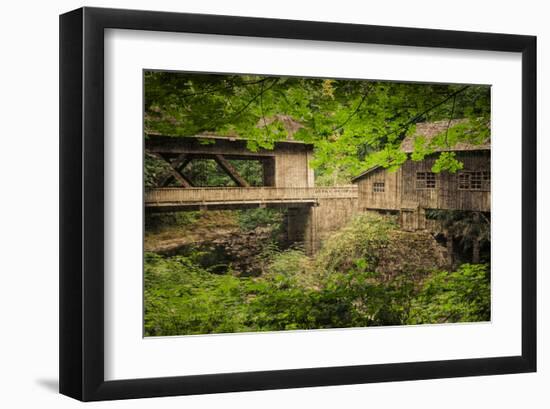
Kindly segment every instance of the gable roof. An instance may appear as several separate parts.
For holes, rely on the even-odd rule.
[[[449,122],[449,120],[445,120],[430,122],[416,123],[416,132],[412,135],[405,137],[401,144],[401,150],[406,153],[412,153],[414,150],[414,143],[416,138],[420,136],[424,137],[428,143],[432,141],[434,137],[446,131],[447,128],[467,121],[467,119],[454,119]],[[465,142],[457,142],[454,146],[445,148],[440,147],[435,148],[435,152],[450,151],[466,151],[489,150],[491,149],[490,142],[490,138],[482,144],[473,144]],[[378,165],[370,168],[351,179],[353,183],[374,171],[382,167]]]
[[[412,153],[414,150],[414,143],[416,138],[420,136],[424,137],[428,143],[432,141],[434,137],[446,131],[447,128],[458,124],[465,123],[468,119],[455,119],[450,121],[448,120],[444,120],[432,122],[416,123],[416,132],[412,135],[405,137],[401,144],[401,151],[408,153]],[[465,142],[459,142],[452,146],[448,147],[439,147],[435,148],[435,152],[450,151],[465,151],[486,150],[490,150],[490,138],[482,144],[473,144]]]
[[[280,122],[287,133],[287,140],[294,140],[294,136],[300,129],[304,127],[303,124],[295,120],[289,115],[280,114],[276,114],[269,117],[264,117],[260,118],[256,126],[259,127],[266,127],[276,122]]]
[[[269,117],[260,118],[256,124],[256,128],[265,128],[276,122],[280,122],[287,133],[287,137],[277,142],[285,142],[305,144],[311,144],[294,139],[294,135],[305,125],[295,120],[290,115],[276,114]],[[145,129],[144,133],[150,136],[164,136],[192,138],[215,139],[240,140],[244,140],[248,139],[233,132],[225,135],[220,135],[215,132],[206,131],[192,135],[171,135],[164,133],[160,133],[146,129]]]
[[[378,165],[377,165],[366,170],[360,174],[351,179],[351,182],[354,183],[358,180],[376,170],[383,167],[382,166]]]

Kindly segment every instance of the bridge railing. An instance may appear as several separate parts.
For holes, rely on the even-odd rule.
[[[147,189],[145,193],[145,202],[146,206],[151,206],[160,205],[168,203],[181,203],[236,202],[302,201],[333,198],[357,198],[358,194],[356,186],[345,186],[341,187],[254,187],[244,188],[240,187],[206,188],[159,188]]]

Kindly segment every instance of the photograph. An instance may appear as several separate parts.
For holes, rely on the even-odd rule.
[[[149,337],[275,331],[306,330],[491,322],[491,86],[487,84],[454,84],[351,79],[143,70],[143,196],[144,200],[143,335]]]
[[[540,72],[550,72],[550,26],[543,2],[466,2],[444,7],[436,0],[364,2],[353,1],[301,2],[135,0],[6,2],[3,8],[2,127],[3,248],[1,381],[0,408],[77,409],[290,409],[356,407],[424,409],[550,408],[550,353],[543,353],[550,337],[549,269],[550,209],[550,162],[544,156],[550,149],[550,111],[550,82]]]

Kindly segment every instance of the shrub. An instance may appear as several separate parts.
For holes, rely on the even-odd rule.
[[[147,252],[145,259],[145,279],[144,283],[145,313],[144,327],[146,336],[164,335],[179,335],[245,331],[247,329],[244,324],[245,311],[243,302],[246,297],[245,287],[246,281],[229,275],[220,275],[212,274],[193,263],[190,258],[179,256],[166,259]]]
[[[160,213],[145,214],[145,226],[146,232],[158,232],[167,226],[173,228],[177,226],[178,227],[188,228],[194,225],[200,218],[200,212],[194,211],[188,212]]]
[[[196,254],[166,258],[148,252],[145,256],[145,335],[178,335],[259,331],[356,327],[455,322],[486,321],[490,319],[490,274],[488,265],[464,264],[456,272],[428,271],[420,278],[414,269],[393,275],[385,275],[375,270],[381,249],[391,249],[393,223],[378,217],[364,214],[329,241],[315,261],[298,249],[290,249],[282,252],[273,247],[266,248],[264,272],[261,277],[237,277],[231,274],[218,275],[197,264]]]
[[[374,269],[378,262],[377,254],[377,250],[387,243],[390,231],[397,227],[389,218],[373,214],[365,213],[357,216],[346,226],[337,233],[333,235],[325,241],[316,259],[318,269],[326,271],[336,271],[345,272],[355,267],[356,260],[360,259],[366,262],[365,269]]]
[[[253,208],[251,209],[242,210],[238,212],[238,222],[239,226],[242,231],[251,231],[258,227],[271,227],[275,230],[280,230],[283,220],[283,213],[277,209],[265,208]]]
[[[304,254],[303,250],[292,248],[281,252],[272,252],[270,255],[270,261],[264,272],[265,276],[270,276],[279,275],[291,277],[292,276],[296,277],[302,284],[308,284],[313,285],[314,279],[316,275],[312,265],[312,260]]]
[[[413,301],[410,315],[406,323],[411,324],[455,322],[477,322],[490,320],[490,270],[488,264],[464,264],[455,272],[448,272],[444,271],[436,273],[426,280],[422,288]]]

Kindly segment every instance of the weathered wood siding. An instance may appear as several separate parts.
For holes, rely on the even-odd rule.
[[[394,172],[390,172],[383,168],[378,168],[369,173],[357,182],[358,188],[359,206],[361,210],[373,209],[396,210],[400,209],[401,195],[401,169]],[[384,187],[383,191],[375,191],[375,183],[383,183]]]
[[[299,208],[290,208],[287,214],[287,223],[288,239],[295,241],[300,241],[304,243],[304,248],[307,254],[315,254],[321,247],[323,241],[336,231],[344,226],[357,212],[357,198],[350,198],[342,197],[340,198],[327,198],[319,199],[316,206],[312,206]]]
[[[370,209],[386,210],[419,209],[435,209],[485,211],[489,212],[491,208],[491,198],[490,185],[484,190],[459,190],[458,183],[459,172],[452,174],[448,172],[443,172],[435,175],[435,188],[418,188],[417,183],[417,172],[430,172],[435,162],[435,157],[429,157],[421,161],[416,162],[408,159],[397,172],[390,172],[382,168],[376,169],[367,174],[357,181],[358,188],[359,208],[363,210]],[[457,152],[457,158],[465,164],[461,172],[484,171],[490,172],[490,151],[471,151]],[[377,183],[384,183],[384,192],[374,188]],[[413,215],[404,215],[405,220]]]
[[[280,187],[313,187],[313,177],[310,175],[314,172],[309,166],[308,160],[309,158],[308,153],[300,150],[277,150],[275,157],[275,186]]]
[[[342,198],[326,198],[318,200],[318,206],[312,208],[313,212],[313,217],[314,223],[318,231],[317,240],[317,245],[323,240],[327,238],[331,233],[343,227],[358,211],[356,198]]]
[[[417,206],[427,209],[436,209],[484,211],[491,211],[490,199],[491,195],[490,188],[486,190],[458,190],[458,172],[454,174],[447,172],[442,172],[435,175],[435,188],[418,188],[416,184],[417,178],[417,172],[430,172],[436,159],[432,157],[418,162],[409,160],[402,167],[402,207],[413,207]],[[468,151],[466,152],[457,152],[457,157],[464,165],[463,171],[490,171],[490,151]]]
[[[415,208],[402,208],[399,214],[399,221],[402,229],[408,231],[424,230],[427,226],[426,224],[425,209],[419,207]]]

